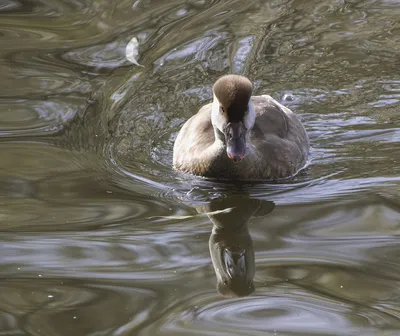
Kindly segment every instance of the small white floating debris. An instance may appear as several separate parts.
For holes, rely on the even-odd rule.
[[[139,64],[137,60],[139,55],[139,43],[137,38],[135,37],[133,37],[127,45],[125,51],[127,60],[136,65],[141,67],[145,67],[144,66]]]
[[[55,296],[51,295],[48,295],[48,298],[53,298]]]

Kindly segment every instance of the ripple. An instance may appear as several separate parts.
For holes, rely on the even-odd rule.
[[[125,231],[116,228],[100,231],[96,233],[82,232],[79,239],[75,232],[41,233],[21,233],[3,232],[2,244],[4,251],[0,269],[13,277],[43,277],[47,278],[60,277],[73,277],[78,276],[82,279],[136,280],[140,280],[144,283],[158,281],[165,285],[169,283],[175,286],[184,275],[201,272],[204,266],[211,264],[207,242],[211,231],[210,224],[206,222],[206,228],[185,234],[181,234],[184,224],[177,226],[169,225],[169,233],[155,229],[151,230],[137,229],[131,232],[136,234],[130,238]],[[195,244],[199,236],[204,240],[203,244]]]
[[[123,221],[131,221],[136,218],[143,218],[160,215],[171,214],[170,207],[164,203],[158,202],[152,199],[124,192],[113,183],[104,172],[92,170],[92,164],[98,160],[96,156],[72,151],[66,152],[61,148],[38,142],[20,142],[0,143],[3,158],[0,168],[0,182],[3,187],[0,197],[3,201],[0,211],[4,231],[24,231],[84,230],[90,227],[98,227],[109,224],[115,225]]]
[[[168,71],[168,68],[176,70],[176,67],[185,66],[191,63],[198,61],[206,61],[207,55],[209,50],[216,47],[221,44],[221,43],[226,36],[225,34],[218,34],[214,31],[206,32],[206,36],[195,39],[178,47],[174,48],[169,52],[162,56],[162,57],[155,61],[157,67],[161,71]]]
[[[63,59],[71,63],[75,63],[96,68],[97,70],[105,68],[113,69],[118,67],[130,65],[130,64],[126,58],[125,52],[126,46],[130,40],[126,39],[123,39],[121,40],[116,40],[106,44],[97,44],[93,46],[78,48],[67,52],[62,55]]]
[[[81,6],[77,3],[79,2],[71,1],[67,6],[61,1],[53,1],[43,0],[32,2],[27,2],[19,0],[6,0],[4,4],[0,9],[0,12],[3,9],[10,12],[15,16],[25,17],[30,16],[34,18],[39,16],[48,17],[55,17],[60,16],[63,14],[67,14],[72,8],[76,10],[85,8]]]
[[[4,100],[0,101],[0,107],[3,112],[0,118],[0,137],[5,137],[33,135],[53,134],[57,133],[63,129],[67,123],[71,121],[79,111],[83,111],[86,106],[86,101],[81,98],[70,97],[64,101],[56,100],[29,100],[25,99],[17,100]]]
[[[340,335],[349,335],[375,332],[381,328],[383,329],[394,320],[377,311],[373,315],[371,311],[361,312],[356,316],[348,316],[352,309],[351,305],[316,294],[313,294],[298,288],[288,286],[274,287],[272,292],[268,291],[250,298],[226,300],[219,300],[210,295],[192,297],[181,306],[174,307],[163,315],[157,324],[149,327],[141,332],[145,335],[168,335],[172,333],[176,335],[184,335],[188,333],[196,333],[196,335],[210,335],[230,333],[235,329],[235,335],[262,335],[269,334],[314,335],[336,335],[339,331]]]
[[[90,82],[86,79],[78,76],[70,69],[66,65],[61,63],[55,56],[48,53],[28,52],[23,53],[15,53],[9,56],[10,60],[6,62],[4,69],[3,76],[8,79],[8,85],[4,87],[1,93],[1,97],[8,98],[14,97],[19,100],[22,97],[26,98],[30,96],[33,98],[43,97],[56,95],[61,97],[60,94],[72,94],[70,100],[66,99],[67,103],[72,103],[73,99],[88,93],[91,88]]]
[[[82,283],[81,281],[65,279],[31,279],[21,280],[16,279],[12,280],[2,281],[1,290],[1,310],[0,319],[7,321],[2,329],[12,333],[19,333],[22,329],[30,334],[53,335],[67,335],[72,332],[76,335],[84,335],[88,333],[109,333],[117,326],[124,325],[132,316],[147,315],[151,314],[155,306],[155,293],[149,290],[134,287],[109,285],[90,282]],[[64,325],[64,328],[59,328],[59,325]]]
[[[80,173],[65,173],[41,180],[33,181],[2,176],[0,182],[4,190],[0,194],[3,204],[0,208],[0,216],[4,224],[0,231],[29,231],[33,232],[44,231],[78,231],[110,225],[115,226],[134,221],[142,221],[151,216],[159,216],[174,215],[170,205],[155,200],[147,196],[129,194],[109,183],[101,173],[84,174]],[[97,188],[93,190],[93,184],[97,184]]]
[[[9,173],[13,175],[37,179],[46,177],[55,172],[59,173],[83,169],[90,159],[88,156],[77,152],[69,152],[66,156],[63,149],[58,147],[53,146],[49,143],[36,141],[9,141],[0,143],[0,149],[2,153],[3,159],[0,164],[0,170],[4,173]]]
[[[0,4],[0,12],[6,12],[13,11],[18,8],[21,7],[21,3],[19,1],[15,0],[5,0],[4,2]]]

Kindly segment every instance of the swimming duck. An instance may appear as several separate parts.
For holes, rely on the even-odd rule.
[[[290,110],[268,95],[252,96],[253,86],[249,79],[240,75],[229,74],[218,79],[213,86],[213,101],[203,107],[183,125],[174,143],[173,156],[173,165],[174,169],[187,173],[206,177],[243,180],[254,179],[274,179],[288,177],[293,175],[306,164],[309,150],[309,139],[304,127],[296,115]]]

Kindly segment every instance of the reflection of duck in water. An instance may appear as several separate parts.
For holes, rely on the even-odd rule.
[[[197,212],[206,212],[214,226],[210,237],[209,244],[210,252],[215,272],[217,276],[217,286],[218,292],[225,296],[246,296],[251,294],[255,290],[253,280],[255,272],[255,260],[253,247],[247,224],[250,218],[254,216],[264,216],[271,212],[274,208],[275,203],[242,197],[231,197],[220,200],[212,201],[209,205],[197,208]]]
[[[185,172],[208,177],[234,179],[272,179],[291,176],[304,166],[307,160],[309,148],[309,139],[303,126],[295,114],[268,95],[252,96],[253,84],[245,77],[237,75],[226,75],[217,80],[213,87],[213,102],[204,106],[184,124],[177,137],[174,145],[173,164],[175,169]]]

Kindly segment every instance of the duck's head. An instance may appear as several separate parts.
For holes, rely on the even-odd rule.
[[[253,86],[250,80],[243,76],[230,74],[232,75],[226,75],[218,79],[213,86],[212,122],[217,137],[225,143],[228,157],[236,163],[241,161],[246,156],[246,144],[249,139],[249,133],[255,122],[255,113],[254,108],[250,100],[252,94]]]

